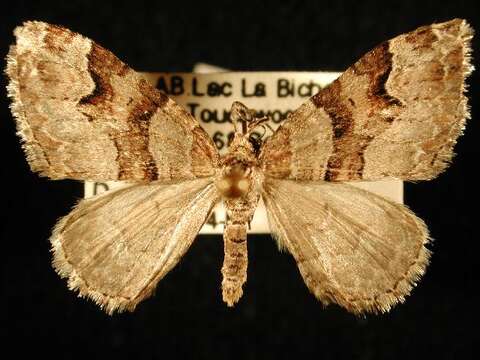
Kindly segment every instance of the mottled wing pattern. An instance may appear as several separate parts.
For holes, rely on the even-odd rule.
[[[380,45],[365,55],[329,86],[325,88],[290,115],[286,121],[264,145],[260,156],[263,169],[267,175],[276,178],[319,181],[377,180],[390,177],[405,180],[425,180],[433,178],[447,167],[457,138],[462,132],[468,112],[464,81],[473,68],[470,64],[470,41],[474,32],[464,20],[456,19],[444,23],[427,26],[397,37]]]
[[[394,203],[374,194],[347,184],[333,182],[313,183],[300,183],[290,180],[267,179],[264,187],[263,198],[266,205],[270,226],[281,247],[285,247],[294,257],[301,273],[308,287],[323,304],[337,303],[353,313],[374,312],[385,312],[398,302],[402,302],[424,271],[428,262],[429,252],[424,246],[428,241],[428,232],[423,222],[404,206]]]
[[[199,124],[190,114],[168,97],[151,86],[143,78],[108,51],[86,38],[61,27],[39,22],[28,22],[15,30],[16,45],[11,47],[7,60],[7,73],[10,79],[8,90],[13,102],[12,109],[17,121],[17,127],[32,170],[53,179],[155,181],[184,180],[213,175],[218,155],[214,144]]]
[[[217,191],[210,178],[185,181],[168,185],[153,183],[132,186],[81,201],[72,212],[58,222],[51,238],[54,260],[54,267],[61,276],[67,278],[71,289],[78,289],[81,296],[86,296],[92,299],[109,313],[114,311],[133,310],[138,303],[152,294],[158,282],[180,259],[187,250],[218,200]]]

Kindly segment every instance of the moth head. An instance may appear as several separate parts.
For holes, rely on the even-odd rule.
[[[273,129],[268,124],[269,118],[265,116],[260,117],[256,115],[256,111],[249,108],[236,100],[232,105],[230,117],[232,123],[234,127],[235,133],[231,143],[234,144],[236,138],[244,137],[254,149],[257,154],[262,142],[262,139],[266,132],[266,128],[269,128],[273,133]],[[263,132],[256,132],[254,131],[259,128],[263,128]]]

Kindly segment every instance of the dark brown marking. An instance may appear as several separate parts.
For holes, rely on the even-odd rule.
[[[147,98],[150,104],[155,104],[157,108],[161,108],[165,106],[169,99],[167,95],[151,86],[145,79],[140,79],[138,86],[140,92],[143,96]]]
[[[334,150],[328,161],[325,180],[334,181],[341,175],[342,180],[353,180],[362,178],[363,170],[365,164],[364,153],[369,144],[373,140],[373,136],[353,132],[355,120],[350,109],[356,105],[354,100],[350,98],[344,99],[342,95],[342,77],[310,99],[318,107],[322,107],[329,116],[331,120],[333,131],[332,138]],[[392,69],[392,55],[389,50],[389,42],[384,42],[368,53],[353,65],[349,72],[355,76],[369,76],[369,85],[366,93],[369,103],[370,117],[376,116],[383,109],[390,106],[402,106],[401,101],[389,94],[386,88],[386,84]],[[379,118],[374,121],[382,121],[386,124],[390,124],[395,120],[391,117],[385,118]]]
[[[431,77],[430,80],[433,81],[440,81],[444,79],[445,73],[444,65],[442,63],[438,62],[433,62],[429,70],[430,70]],[[460,67],[459,65],[458,69]]]
[[[377,74],[377,76],[372,83],[369,94],[374,97],[383,98],[387,104],[392,104],[402,106],[402,104],[400,100],[387,93],[385,86],[391,71],[391,62],[390,67],[384,69],[385,71]]]
[[[258,157],[261,148],[262,142],[261,138],[252,135],[256,133],[253,133],[253,134],[249,136],[248,140],[250,143],[252,145],[255,156]]]
[[[142,78],[138,84],[139,90],[144,96],[138,101],[130,112],[127,121],[129,129],[123,136],[116,137],[114,142],[119,154],[117,158],[119,169],[119,180],[132,178],[131,174],[135,171],[143,171],[144,175],[144,179],[151,181],[158,179],[158,170],[155,162],[149,150],[149,129],[151,119],[159,108],[163,107],[168,100],[168,97],[153,88]],[[137,154],[133,158],[132,154]]]
[[[386,105],[395,105],[402,106],[401,101],[389,94],[386,88],[386,83],[391,73],[393,64],[392,61],[393,54],[389,50],[389,42],[383,42],[363,57],[356,63],[353,66],[355,74],[360,76],[363,75],[368,75],[370,79],[370,83],[367,94],[371,102],[382,107]],[[381,100],[383,100],[384,104],[376,104]]]
[[[434,165],[437,160],[439,152],[438,152],[434,154],[430,162],[430,166],[434,166]]]
[[[406,35],[405,38],[406,42],[412,44],[414,50],[418,50],[424,48],[431,48],[433,43],[437,41],[438,38],[433,31],[432,26],[423,26],[412,32]]]
[[[334,150],[328,161],[325,176],[325,181],[333,181],[338,177],[340,170],[348,172],[351,179],[361,178],[361,172],[363,169],[363,153],[351,153],[351,141],[356,141],[352,138],[360,138],[353,133],[353,121],[352,114],[346,105],[340,100],[341,92],[341,84],[339,80],[335,80],[332,84],[321,91],[311,99],[316,107],[322,107],[331,119],[333,131],[332,138]]]
[[[247,240],[243,235],[240,237],[231,237],[230,239],[232,242],[237,244],[245,242]]]
[[[245,257],[245,254],[242,253],[237,251],[237,252],[233,250],[231,250],[231,253],[230,251],[229,256],[235,260],[239,260]],[[246,241],[246,240],[247,239],[243,240]]]
[[[111,82],[112,75],[123,76],[129,71],[129,67],[118,59],[117,57],[107,50],[92,42],[91,50],[87,56],[88,62],[88,70],[94,84],[94,88],[92,92],[84,96],[79,102],[80,105],[102,105],[106,106],[113,100],[114,92]]]
[[[75,33],[67,29],[60,26],[54,25],[48,25],[44,39],[44,41],[46,48],[56,53],[65,51],[65,45],[70,44],[76,35]]]
[[[461,47],[457,47],[451,51],[445,56],[444,63],[447,63],[448,65],[447,69],[449,74],[458,74],[458,70],[463,66],[463,62],[464,56],[463,51]]]
[[[88,104],[95,105],[106,102],[107,100],[111,100],[113,92],[110,82],[106,81],[96,73],[92,71],[89,72],[94,83],[94,87],[93,91],[89,94],[85,96],[80,99],[79,104],[82,105]]]
[[[94,121],[94,117],[90,114],[86,112],[82,112],[83,115],[87,117],[87,119],[89,122],[93,122]]]
[[[150,181],[158,179],[158,170],[155,162],[149,150],[149,132],[150,122],[157,110],[166,104],[168,97],[150,86],[144,78],[137,83],[138,91],[141,95],[138,99],[130,98],[128,104],[131,111],[126,119],[129,129],[119,134],[114,133],[109,134],[117,150],[117,160],[119,169],[118,178],[121,180],[125,179],[138,178],[138,173],[143,171],[143,178]],[[112,83],[112,76],[124,76],[130,71],[129,67],[107,50],[93,42],[88,56],[88,70],[95,86],[92,92],[79,100],[79,106],[94,106],[96,112],[102,110],[110,112],[115,95]],[[88,111],[81,111],[91,122],[95,118],[90,116]]]

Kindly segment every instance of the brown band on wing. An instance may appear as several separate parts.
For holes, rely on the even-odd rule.
[[[137,99],[132,98],[124,106],[128,113],[127,121],[128,129],[109,135],[117,150],[118,180],[141,178],[150,181],[158,179],[158,170],[154,159],[149,149],[149,131],[151,119],[159,108],[163,107],[168,100],[167,96],[156,90],[148,84],[146,80],[140,79],[137,84],[139,92],[144,96]],[[98,112],[100,108],[113,115],[112,106],[118,107],[119,103],[114,105],[115,99],[114,77],[124,77],[132,70],[111,53],[93,42],[91,49],[87,56],[89,73],[95,86],[90,94],[86,95],[79,100],[78,105],[83,108],[82,113],[91,121],[95,121],[90,112]]]
[[[111,53],[95,43],[92,43],[92,48],[87,56],[88,60],[88,69],[95,86],[92,92],[81,99],[80,98],[79,105],[84,105],[88,104],[95,105],[103,104],[105,105],[113,100],[114,93],[111,81],[112,74],[123,76],[128,72],[129,68],[127,66]]]
[[[44,43],[46,47],[50,50],[54,52],[65,52],[66,50],[65,45],[71,44],[76,35],[75,33],[65,28],[55,25],[49,24],[45,32]]]
[[[405,36],[405,40],[409,43],[415,44],[414,50],[424,48],[430,49],[433,43],[438,40],[438,38],[433,31],[432,26],[423,26],[410,33]],[[457,24],[451,24],[455,26],[459,24]]]
[[[386,117],[374,116],[380,114],[383,109],[390,106],[402,106],[401,101],[387,92],[386,84],[392,69],[392,54],[389,50],[389,42],[384,42],[364,56],[341,77],[311,99],[315,106],[322,107],[331,119],[333,131],[332,135],[333,147],[333,152],[328,161],[325,181],[334,181],[342,174],[342,180],[346,180],[344,174],[348,174],[348,180],[361,180],[365,163],[364,154],[365,150],[376,135],[380,134],[393,121],[393,117]],[[368,76],[369,84],[367,91],[367,97],[369,106],[367,116],[373,118],[360,124],[356,124],[359,120],[354,117],[352,113],[357,104],[352,98],[343,93],[342,88],[343,81],[350,82],[355,76]],[[363,134],[357,130],[355,125],[361,125],[364,130]],[[383,121],[385,126],[378,126],[378,121]],[[372,134],[373,126],[375,126],[375,130]],[[369,126],[370,122],[374,125]]]
[[[145,95],[133,108],[130,112],[127,121],[129,128],[125,135],[115,138],[115,144],[118,150],[119,180],[133,178],[133,173],[140,170],[144,172],[144,179],[151,181],[158,179],[158,170],[154,159],[149,149],[149,133],[150,121],[159,108],[164,107],[168,99],[168,97],[147,84],[146,80],[141,79],[138,84],[140,92]],[[141,160],[132,157],[132,154],[136,154]]]
[[[341,171],[348,171],[353,179],[361,178],[361,174],[364,164],[363,151],[357,151],[357,146],[366,142],[365,140],[358,136],[353,132],[354,126],[354,120],[350,111],[343,103],[340,97],[342,92],[340,80],[336,81],[312,98],[312,102],[318,107],[322,107],[329,116],[331,120],[333,133],[332,132],[333,152],[328,161],[325,176],[325,181],[331,181],[335,180]],[[366,147],[366,143],[362,148]]]
[[[384,42],[355,64],[353,68],[357,75],[368,75],[370,78],[370,83],[371,85],[368,90],[368,97],[374,102],[384,103],[378,105],[388,105],[393,104],[401,106],[402,104],[400,100],[389,94],[385,86],[393,67],[392,59],[393,55],[389,50],[389,42]]]

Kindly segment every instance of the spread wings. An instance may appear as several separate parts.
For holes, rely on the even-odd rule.
[[[28,22],[15,30],[16,45],[11,47],[7,60],[7,74],[11,80],[8,86],[9,94],[13,101],[12,109],[17,121],[17,130],[22,139],[31,169],[53,179],[68,178],[82,180],[113,180],[160,181],[193,179],[212,175],[218,156],[216,149],[212,141],[194,118],[167,96],[152,87],[139,75],[108,51],[86,38],[61,27],[39,22]]]
[[[290,180],[267,179],[264,186],[263,197],[267,210],[271,230],[279,242],[280,246],[285,248],[294,256],[302,276],[310,290],[323,304],[336,303],[355,313],[388,311],[395,303],[403,301],[405,296],[409,294],[414,284],[423,273],[428,262],[429,252],[424,246],[428,239],[427,230],[423,222],[404,206],[394,203],[367,191],[346,184],[333,182],[311,183],[301,183]]]
[[[61,276],[68,279],[70,289],[78,289],[81,296],[86,296],[92,299],[109,313],[114,311],[133,310],[137,304],[153,292],[158,282],[180,259],[190,246],[218,199],[218,194],[211,178],[186,181],[169,185],[149,184],[135,185],[92,198],[81,201],[75,209],[58,223],[51,238],[54,257],[54,267]]]
[[[263,146],[260,157],[263,169],[268,176],[284,179],[341,181],[360,180],[378,180],[389,177],[405,180],[427,180],[435,177],[448,166],[457,137],[461,134],[468,112],[464,81],[473,68],[469,63],[470,43],[473,31],[464,20],[456,19],[451,21],[421,28],[393,39],[380,45],[365,55],[339,78],[296,110]]]

